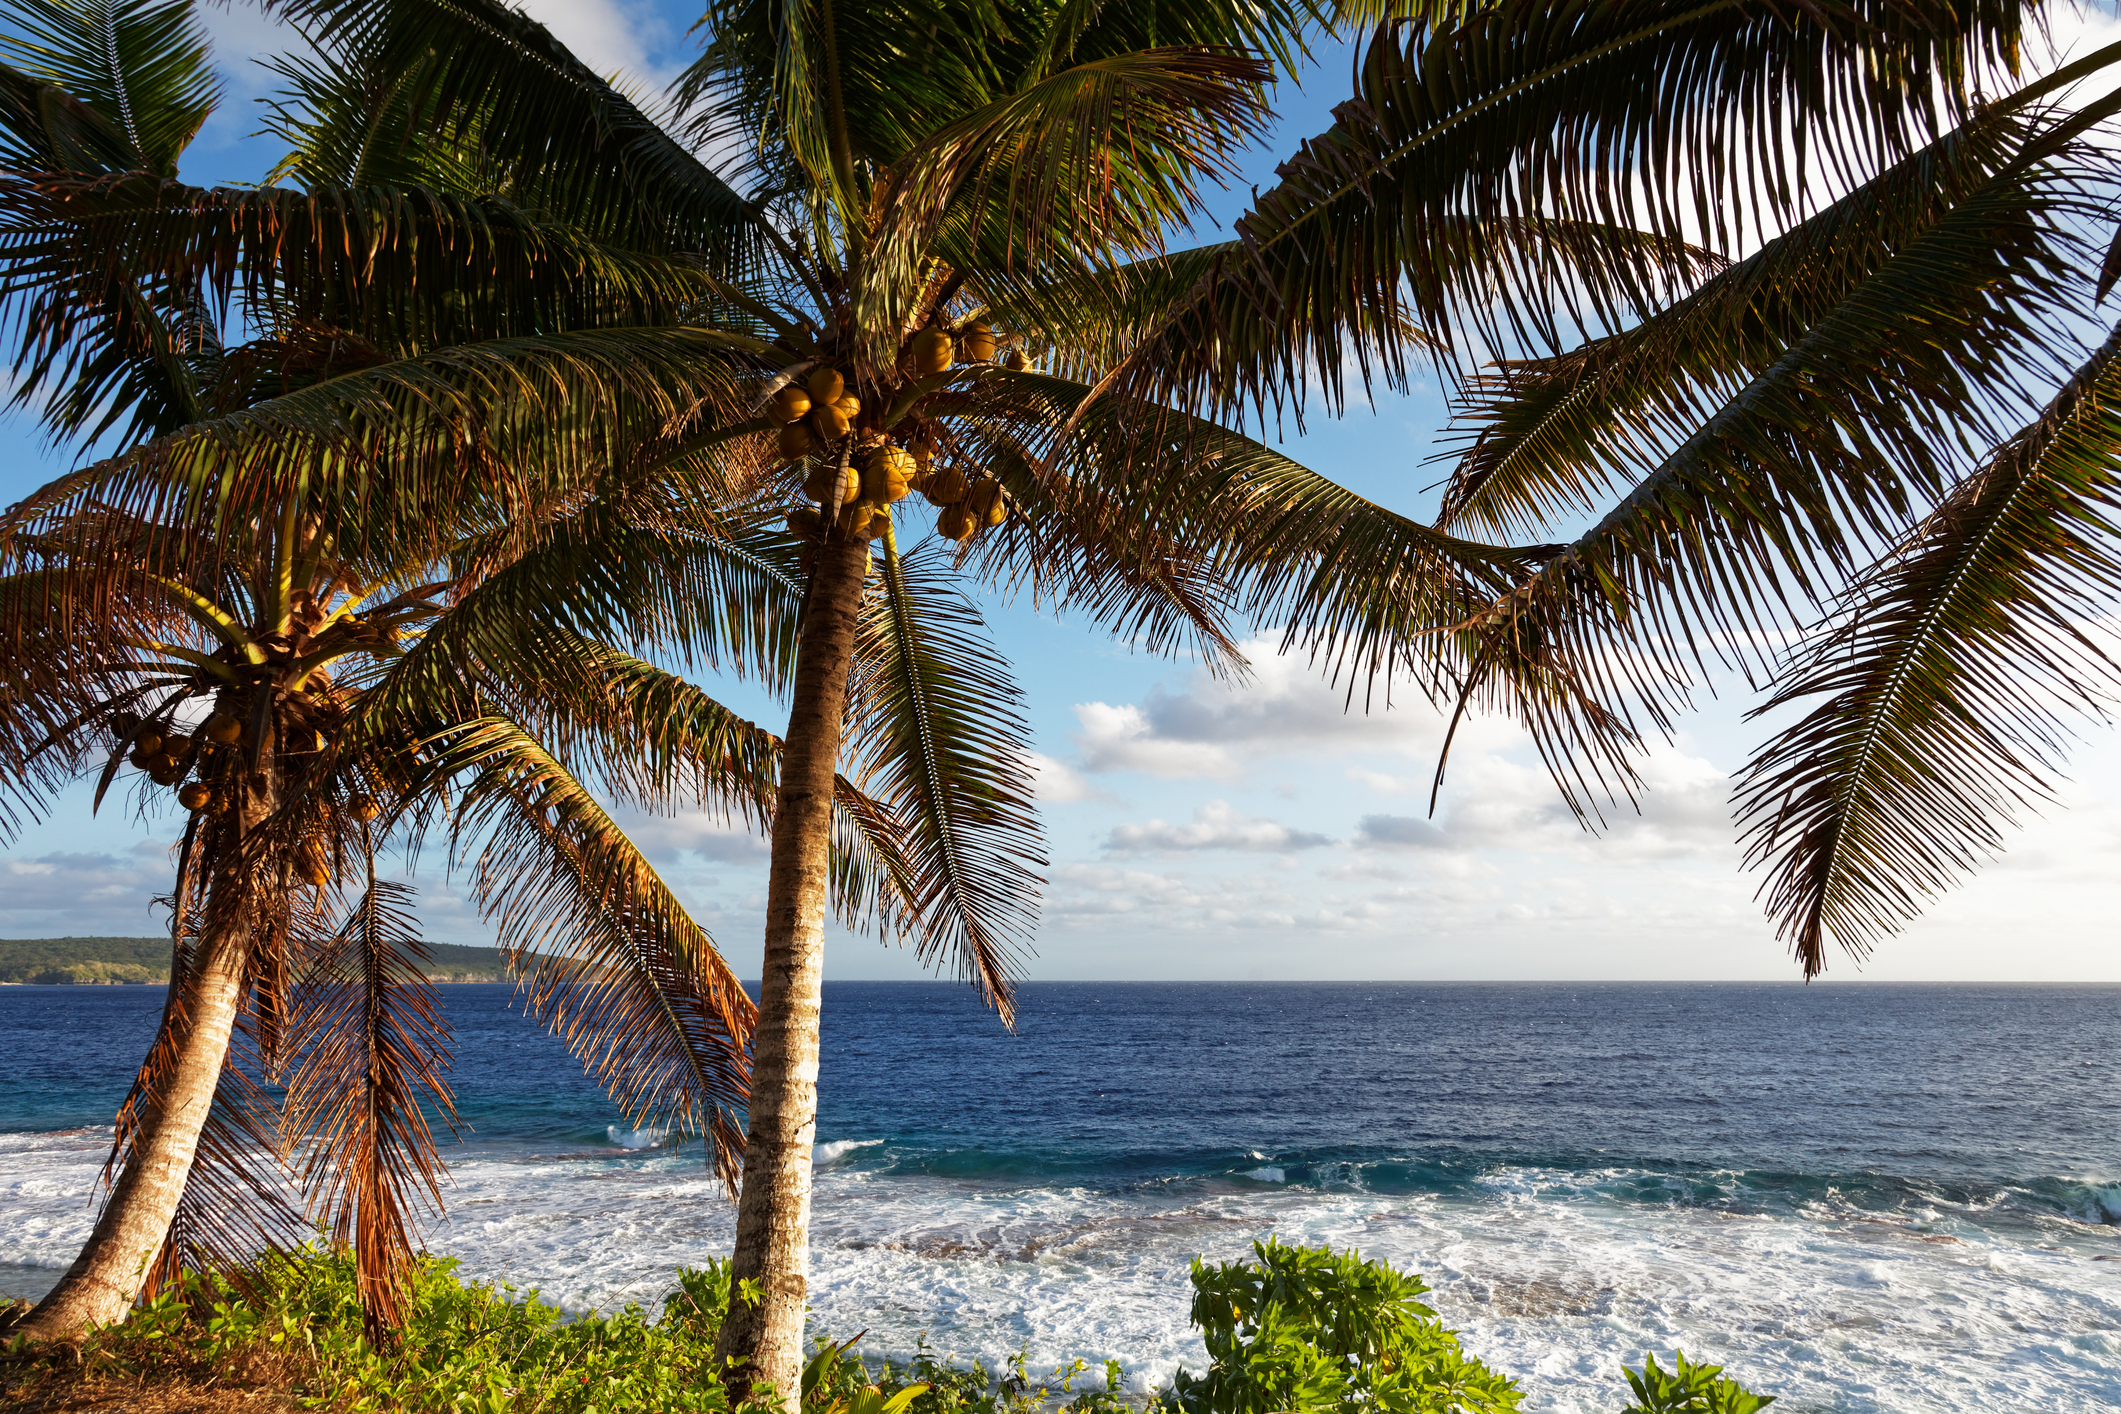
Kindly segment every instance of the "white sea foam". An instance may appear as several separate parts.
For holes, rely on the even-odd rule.
[[[831,1141],[815,1145],[813,1149],[813,1168],[823,1168],[860,1149],[881,1145],[884,1141],[877,1139],[867,1140],[845,1140]]]
[[[1284,1168],[1273,1166],[1263,1166],[1245,1172],[1244,1176],[1258,1181],[1279,1184],[1287,1182]]]
[[[634,1129],[623,1128],[615,1124],[607,1126],[607,1136],[611,1144],[622,1149],[637,1150],[659,1146],[669,1138],[670,1131],[667,1127]]]
[[[1022,1347],[1035,1367],[1116,1355],[1137,1389],[1160,1383],[1181,1362],[1199,1370],[1205,1355],[1186,1323],[1189,1260],[1236,1258],[1259,1236],[1355,1248],[1427,1276],[1433,1304],[1471,1350],[1525,1385],[1527,1410],[1592,1414],[1621,1404],[1620,1364],[1675,1347],[1725,1364],[1787,1407],[1853,1414],[2011,1409],[2069,1414],[2121,1406],[2121,1262],[2092,1260],[2121,1250],[2113,1227],[1988,1221],[1978,1207],[1938,1197],[1913,1214],[1818,1200],[1766,1211],[1620,1198],[1677,1181],[1631,1170],[1501,1169],[1462,1193],[1389,1196],[1339,1184],[1257,1186],[1175,1179],[1120,1190],[923,1176],[828,1160],[877,1141],[833,1141],[819,1146],[810,1293],[818,1331],[845,1336],[866,1328],[865,1351],[904,1357],[923,1333],[944,1355],[995,1362]],[[453,1152],[449,1219],[428,1238],[431,1249],[461,1259],[465,1276],[531,1287],[572,1309],[655,1302],[672,1286],[671,1269],[729,1251],[733,1212],[693,1146],[599,1157],[485,1143]],[[0,1145],[0,1262],[61,1268],[86,1235],[107,1134]]]

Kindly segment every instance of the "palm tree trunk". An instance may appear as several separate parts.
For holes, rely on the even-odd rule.
[[[791,1410],[798,1402],[806,1289],[807,1236],[816,1112],[823,946],[836,772],[855,633],[869,560],[867,542],[849,536],[844,521],[820,546],[801,629],[790,721],[783,746],[771,847],[766,928],[743,1173],[731,1274],[737,1283],[756,1283],[756,1302],[744,1302],[737,1287],[718,1341],[733,1406],[757,1384],[770,1384]]]
[[[149,1266],[161,1250],[181,1198],[218,1085],[240,1003],[249,949],[248,929],[232,929],[211,940],[183,1003],[182,1036],[171,1080],[156,1114],[113,1188],[89,1240],[64,1277],[16,1332],[37,1340],[70,1338],[92,1326],[124,1320],[141,1288]]]
[[[226,854],[210,863],[206,937],[196,975],[186,980],[183,998],[174,997],[163,1024],[182,1030],[170,1079],[109,1196],[86,1245],[62,1279],[14,1332],[34,1340],[69,1339],[93,1325],[123,1321],[142,1288],[150,1266],[162,1249],[182,1197],[219,1084],[244,994],[257,914],[253,889],[284,884],[277,878],[266,884],[241,843],[278,808],[280,793],[276,735],[269,726],[257,767],[235,781],[238,826]]]

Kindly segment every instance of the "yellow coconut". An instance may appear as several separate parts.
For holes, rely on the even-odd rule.
[[[348,806],[351,814],[358,820],[364,823],[374,820],[380,813],[380,806],[373,796],[365,794],[357,794],[349,797]]]
[[[888,506],[875,505],[865,502],[854,508],[852,525],[854,533],[865,540],[874,540],[883,536],[891,524],[891,513]]]
[[[842,396],[845,390],[845,381],[839,371],[830,367],[820,367],[810,373],[807,380],[807,388],[813,404],[829,404]]]
[[[957,503],[963,499],[968,488],[966,479],[962,473],[954,468],[948,467],[931,472],[921,493],[932,503],[939,506]]]
[[[862,456],[862,486],[864,498],[881,505],[901,500],[907,493],[910,481],[917,469],[913,456],[901,447],[887,444],[868,449]]]
[[[815,445],[815,439],[808,422],[797,421],[782,425],[778,437],[778,451],[783,458],[794,459],[808,454]]]
[[[204,809],[212,800],[212,788],[203,782],[194,782],[180,788],[177,793],[177,799],[184,808],[190,811],[198,811]]]
[[[204,734],[209,742],[218,745],[230,745],[239,741],[243,734],[243,725],[240,719],[232,713],[216,712],[208,718],[204,726]]]
[[[807,539],[818,532],[823,520],[818,510],[812,507],[797,507],[789,513],[787,519],[787,529],[790,534]]]
[[[861,492],[861,477],[851,466],[843,473],[837,465],[826,463],[816,466],[804,483],[804,492],[813,500],[826,505],[831,499],[835,483],[840,487],[839,504],[847,504],[859,499]]]
[[[810,419],[810,425],[814,433],[821,441],[828,442],[836,441],[848,434],[852,419],[836,405],[826,404],[813,409]]]
[[[183,765],[166,755],[159,753],[150,758],[145,769],[151,780],[160,785],[174,785],[183,775]]]
[[[329,863],[322,849],[314,845],[308,845],[303,848],[297,862],[298,871],[311,885],[322,888],[330,882],[331,872]]]
[[[969,538],[977,527],[977,522],[968,509],[961,504],[952,504],[944,508],[938,518],[938,532],[949,539],[961,543]]]
[[[830,405],[851,423],[861,409],[862,405],[858,397],[850,393],[832,401]]]
[[[812,400],[807,390],[801,386],[792,384],[784,387],[774,394],[766,414],[776,422],[783,424],[795,423],[808,414],[812,405]]]
[[[983,478],[970,487],[964,501],[969,511],[986,525],[999,525],[1007,516],[1007,504],[998,481]]]
[[[1012,346],[1002,358],[1003,366],[1013,371],[1033,371],[1033,364],[1023,349]]]
[[[991,327],[982,322],[975,322],[966,326],[960,331],[957,347],[958,353],[967,361],[985,362],[994,359],[996,348],[996,340]]]
[[[952,341],[947,331],[931,327],[921,331],[912,339],[911,351],[914,370],[918,377],[932,376],[947,371],[953,364],[953,350]]]

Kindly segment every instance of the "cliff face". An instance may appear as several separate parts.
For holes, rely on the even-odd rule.
[[[0,984],[75,985],[166,984],[170,977],[171,943],[168,938],[69,937],[53,939],[0,940]],[[495,949],[430,943],[432,958],[427,980],[438,983],[496,982],[509,980],[500,952]]]

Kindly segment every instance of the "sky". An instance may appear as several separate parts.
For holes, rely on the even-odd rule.
[[[1521,734],[1504,722],[1475,720],[1461,734],[1435,816],[1426,807],[1444,720],[1409,691],[1364,709],[1302,659],[1277,655],[1278,625],[1258,625],[1245,683],[1216,682],[1191,663],[1155,657],[1014,600],[983,604],[1028,697],[1050,861],[1042,920],[1022,972],[1031,979],[1797,980],[1796,968],[1753,897],[1761,876],[1743,871],[1729,807],[1731,779],[1767,728],[1743,719],[1754,698],[1741,682],[1712,682],[1674,739],[1649,751],[1640,813],[1622,804],[1596,834],[1576,823]],[[2112,864],[2121,848],[2121,746],[2108,726],[2086,724],[2055,805],[2011,835],[2008,850],[1862,964],[1834,956],[1827,980],[2121,980],[2121,887]],[[139,818],[115,792],[97,816],[81,787],[0,848],[0,936],[149,935],[165,927],[149,900],[168,889],[177,812]],[[1437,442],[1448,412],[1438,387],[1424,386],[1284,432],[1291,454],[1378,502],[1418,517],[1433,514]],[[629,819],[659,869],[746,977],[757,972],[766,854],[763,842],[710,817]],[[184,178],[202,184],[257,181],[279,153],[255,132],[269,78],[252,60],[289,45],[287,33],[243,4],[203,7],[227,93],[184,163]],[[653,92],[692,57],[691,8],[639,0],[539,0],[524,6],[596,68]],[[1336,48],[1276,96],[1276,128],[1211,214],[1226,220],[1347,91],[1351,51]],[[435,942],[482,943],[489,937],[437,851],[414,872],[424,933]],[[75,462],[15,412],[0,420],[0,502],[11,502]],[[928,975],[912,952],[834,930],[828,945],[828,977],[913,979]],[[774,704],[731,690],[727,700],[778,731]],[[2061,48],[2087,43],[2073,25]]]

